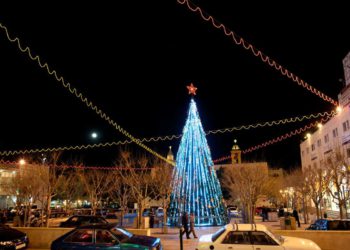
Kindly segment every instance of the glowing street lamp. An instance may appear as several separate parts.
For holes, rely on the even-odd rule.
[[[22,165],[26,164],[26,161],[24,159],[20,159],[19,162],[20,165]]]
[[[336,112],[339,113],[343,110],[342,109],[339,105],[336,109]]]

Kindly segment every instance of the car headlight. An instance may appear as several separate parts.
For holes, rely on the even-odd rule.
[[[1,240],[0,245],[5,246],[13,245],[15,244],[11,241],[2,241]]]
[[[162,250],[163,249],[161,244],[157,244],[157,245],[149,249],[152,250]]]

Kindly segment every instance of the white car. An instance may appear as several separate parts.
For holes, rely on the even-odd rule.
[[[240,217],[240,213],[237,207],[230,207],[228,208],[229,216],[232,217]]]
[[[164,209],[162,207],[158,207],[156,211],[156,216],[159,217],[163,217],[164,215]]]
[[[282,236],[276,236],[263,225],[259,224],[228,224],[220,229],[215,233],[201,236],[198,243],[196,250],[235,250],[322,250],[317,244],[310,240],[301,238]]]

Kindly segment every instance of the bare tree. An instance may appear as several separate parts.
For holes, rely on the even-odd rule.
[[[319,168],[311,168],[304,171],[305,175],[305,180],[307,183],[309,187],[309,194],[312,200],[315,205],[317,218],[321,218],[321,204],[322,200],[327,192],[330,179],[330,178],[325,171]]]
[[[19,209],[21,205],[24,205],[25,210],[24,213],[24,226],[30,226],[30,217],[29,217],[32,204],[45,194],[41,193],[43,192],[41,179],[37,177],[39,177],[43,166],[32,164],[26,164],[21,166],[17,172],[15,177],[10,180],[6,188],[9,194],[13,195],[17,197],[17,206]]]
[[[302,208],[303,212],[304,222],[306,224],[308,220],[308,204],[307,200],[310,193],[310,188],[309,183],[305,181],[306,177],[306,174],[300,169],[298,169],[289,174],[285,179],[285,187],[288,188],[292,187],[294,191],[294,198],[295,196],[294,206],[297,206],[297,204],[301,204],[303,209]]]
[[[101,203],[103,196],[108,193],[111,187],[112,178],[110,174],[109,175],[109,170],[79,170],[78,174],[83,185],[84,189],[88,195],[94,215],[95,215],[97,209]]]
[[[38,176],[41,180],[42,184],[43,193],[45,193],[43,205],[44,203],[46,207],[46,212],[47,218],[51,217],[51,202],[54,197],[58,194],[60,188],[64,183],[66,181],[65,170],[64,168],[58,168],[59,166],[57,164],[61,154],[62,153],[58,151],[54,151],[51,155],[48,165],[43,165],[39,169],[41,170]],[[48,219],[46,221],[46,226],[49,226]]]
[[[144,201],[152,195],[152,185],[154,185],[150,168],[150,160],[145,156],[132,156],[130,152],[122,151],[120,154],[119,166],[122,166],[122,168],[119,172],[123,179],[123,182],[129,186],[131,190],[131,195],[138,205],[137,228],[141,228],[142,212],[145,206]]]
[[[118,171],[111,171],[110,175],[112,175],[114,180],[111,184],[111,188],[109,191],[109,195],[111,199],[116,201],[120,207],[121,208],[120,221],[120,225],[123,226],[123,220],[125,211],[127,211],[128,207],[127,205],[130,199],[131,193],[131,187],[127,184],[126,180],[122,177],[121,172],[117,170]]]
[[[243,166],[232,168],[226,168],[224,171],[222,182],[223,187],[227,188],[231,196],[239,198],[243,206],[243,211],[244,221],[248,223],[254,222],[255,207],[259,196],[264,195],[268,192],[269,188],[272,188],[272,184],[268,177],[267,169],[262,168],[257,164],[251,164]]]
[[[76,171],[71,169],[72,170],[67,171],[65,180],[59,188],[59,192],[61,195],[66,201],[65,208],[66,212],[70,212],[73,200],[77,200],[84,196],[84,187],[80,177],[78,175]]]
[[[174,168],[172,165],[159,161],[157,161],[153,170],[152,171],[155,187],[155,197],[160,199],[164,210],[163,221],[163,233],[167,233],[168,232],[167,223],[167,209],[169,208],[170,202],[170,198],[174,185],[176,185],[174,180],[173,179],[173,174]]]
[[[347,218],[347,208],[346,203],[350,198],[350,194],[349,190],[350,186],[350,172],[347,166],[346,160],[342,153],[341,153],[340,149],[338,149],[325,159],[324,167],[326,174],[330,179],[329,184],[327,187],[327,191],[332,197],[334,202],[339,206],[340,216],[341,219]]]

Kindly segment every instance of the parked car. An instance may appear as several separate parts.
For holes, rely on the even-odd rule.
[[[152,211],[151,208],[145,208],[142,213],[142,216],[146,217],[149,216],[150,212]]]
[[[275,250],[321,250],[317,244],[310,240],[296,237],[278,236],[275,235],[267,229],[264,225],[256,224],[229,224],[219,229],[215,234],[204,235],[200,237],[198,244],[196,248],[198,250],[210,249],[221,250],[231,249],[250,250],[254,249]]]
[[[99,249],[103,250],[116,249],[128,249],[151,250],[162,250],[161,240],[158,238],[147,236],[135,235],[124,229],[116,226],[118,225],[114,223],[112,224],[108,224],[90,225],[77,228],[65,234],[52,242],[51,246],[51,250],[72,249],[78,250],[83,249]]]
[[[70,217],[67,220],[60,223],[59,227],[77,227],[92,224],[108,224],[108,221],[103,218],[104,217],[89,215],[74,215]]]
[[[78,209],[74,209],[73,211],[73,215],[91,215],[93,214],[93,210],[90,208],[80,208]]]
[[[240,213],[237,207],[233,206],[235,207],[228,207],[227,209],[228,211],[228,215],[231,217],[240,217]]]
[[[318,219],[314,222],[316,223],[311,224],[306,230],[350,230],[350,220],[332,219]]]
[[[163,217],[164,215],[164,209],[162,207],[158,207],[156,210],[156,214],[155,212],[156,217]]]
[[[26,234],[20,231],[13,228],[8,227],[10,226],[0,224],[0,249],[13,250],[24,249],[28,247],[29,242],[28,238]]]

